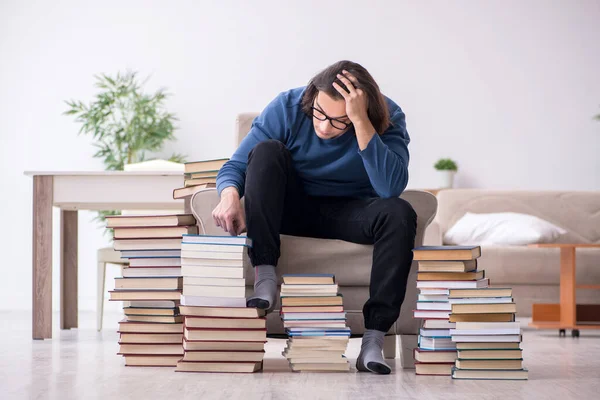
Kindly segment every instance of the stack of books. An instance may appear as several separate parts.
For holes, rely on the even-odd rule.
[[[450,330],[451,337],[458,350],[455,365],[452,369],[452,379],[491,379],[524,380],[528,379],[528,371],[523,366],[522,350],[520,344],[522,340],[522,334],[519,322],[515,322],[516,305],[513,301],[511,288],[483,288],[481,289],[451,289],[449,295],[449,300],[452,305],[450,319],[455,321],[455,327]]]
[[[217,175],[220,169],[229,159],[224,157],[223,159],[205,160],[202,161],[188,162],[184,164],[184,187],[173,189],[173,199],[181,199],[186,198],[203,189],[216,187],[216,181]]]
[[[416,374],[421,375],[451,375],[457,356],[457,348],[450,331],[455,328],[456,321],[451,317],[452,305],[449,296],[451,291],[455,289],[470,289],[487,288],[490,280],[485,277],[485,271],[478,268],[477,260],[481,255],[481,248],[477,246],[423,246],[413,249],[414,260],[418,262],[417,286],[419,292],[416,310],[414,310],[414,318],[425,319],[418,338],[418,347],[414,351]],[[458,303],[464,301],[458,298],[452,300]]]
[[[350,329],[346,325],[346,314],[343,307],[343,299],[339,291],[333,275],[329,274],[285,274],[281,287],[281,317],[288,336],[287,345],[282,354],[288,361],[292,371],[349,371],[349,364],[344,354],[347,347],[350,335]]]
[[[182,289],[181,264],[181,235],[197,232],[196,219],[190,214],[178,215],[131,215],[107,217],[107,227],[113,229],[114,237],[114,249],[121,252],[121,256],[129,260],[129,266],[123,270],[123,276],[115,279],[115,289],[110,291],[110,301],[124,301],[124,319],[119,322],[120,344],[119,354],[124,355],[126,366],[175,366],[183,353],[182,342],[183,324],[178,308]]]
[[[180,312],[184,317],[183,357],[177,364],[176,371],[185,372],[255,372],[261,370],[266,339],[266,322],[264,311],[253,308],[246,308],[244,265],[243,257],[246,250],[252,243],[250,239],[244,236],[236,236],[184,235],[182,241],[182,254],[183,294],[181,300]]]

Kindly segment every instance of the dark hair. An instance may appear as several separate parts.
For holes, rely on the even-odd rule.
[[[376,130],[380,135],[384,133],[391,124],[388,107],[384,97],[380,91],[379,87],[369,72],[362,65],[345,60],[334,63],[320,72],[310,80],[308,84],[302,99],[302,111],[312,117],[312,108],[315,98],[320,90],[335,99],[343,99],[343,97],[332,85],[335,80],[343,89],[347,90],[346,86],[337,78],[337,74],[341,74],[342,70],[346,70],[356,77],[358,82],[354,86],[363,90],[367,97],[368,105],[368,116],[370,121]]]

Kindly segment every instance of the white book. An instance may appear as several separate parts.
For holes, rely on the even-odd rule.
[[[220,245],[202,244],[190,243],[182,242],[181,249],[183,251],[193,251],[210,252],[233,253],[244,253],[248,250],[245,246],[235,245]]]
[[[241,287],[217,286],[211,286],[189,285],[183,284],[183,295],[212,297],[210,296],[220,297],[245,298],[245,286]]]
[[[452,341],[457,342],[521,342],[521,335],[482,335],[452,335]]]
[[[322,320],[316,325],[320,328],[329,329],[341,329],[346,328],[346,324],[345,320]],[[284,320],[283,323],[284,328],[302,328],[306,326],[315,326],[314,321],[296,321]]]
[[[153,267],[155,266],[160,267],[177,266],[181,266],[181,259],[175,257],[173,258],[137,258],[129,259],[129,265],[133,267]]]
[[[123,271],[122,276],[126,278],[141,277],[177,277],[182,276],[182,271],[181,267],[173,267],[161,268],[151,267],[149,268],[138,267],[134,268],[124,268]]]
[[[312,313],[301,313],[303,312],[291,313],[287,312],[283,314],[283,320],[322,320],[345,319],[347,314],[344,312],[340,312],[322,313],[318,312]]]
[[[316,297],[323,296],[335,296],[339,293],[336,291],[304,291],[300,292],[296,291],[282,291],[284,290],[280,291],[280,295],[285,297],[306,296],[318,296]]]
[[[162,308],[171,309],[177,306],[176,302],[172,301],[160,301],[162,300],[154,301],[139,301],[129,301],[128,307],[139,308]]]
[[[229,253],[219,252],[203,251],[199,251],[181,250],[181,258],[189,258],[211,260],[217,259],[222,260],[243,260],[244,253]]]
[[[425,349],[438,350],[456,350],[456,343],[451,340],[451,338],[438,338],[419,336],[419,348]]]
[[[114,250],[118,251],[131,250],[168,250],[170,249],[181,250],[181,238],[170,238],[164,239],[114,239],[113,244]]]
[[[234,236],[226,235],[216,236],[210,235],[188,234],[182,234],[182,243],[193,243],[214,244],[229,245],[233,245],[252,246],[252,240],[246,236]]]
[[[421,328],[420,331],[420,335],[423,337],[443,337],[447,338],[451,336],[450,333],[450,329],[425,329]]]
[[[425,295],[442,295],[449,296],[449,289],[441,288],[419,288],[419,290],[420,294]]]
[[[428,302],[418,301],[417,304],[417,310],[444,310],[451,311],[451,304],[450,304],[446,302]]]
[[[192,266],[205,266],[220,267],[237,268],[244,267],[244,260],[234,260],[212,259],[203,259],[187,258],[183,257],[181,260],[181,265],[183,266],[187,265]]]
[[[519,329],[521,325],[520,326],[520,322],[517,321],[513,322],[456,322],[456,329],[465,330],[469,329],[473,330],[480,329],[497,329],[495,328],[504,329]]]
[[[521,335],[521,328],[504,329],[500,329],[496,328],[497,329],[453,329],[449,331],[452,336],[457,335],[461,336],[464,335]]]
[[[281,295],[289,295],[310,293],[321,294],[338,294],[338,289],[337,285],[326,285],[330,287],[320,288],[309,287],[305,288],[293,288],[285,287],[283,283],[281,286]],[[311,284],[306,286],[312,286]]]
[[[197,296],[193,296],[181,295],[181,305],[187,306],[204,307],[223,307],[246,308],[246,298],[217,297]]]
[[[449,322],[449,320],[439,319],[428,319],[424,321],[423,327],[429,329],[452,329],[456,327],[456,323],[454,322]]]
[[[289,291],[297,290],[301,291],[306,290],[333,291],[337,291],[339,285],[335,284],[289,284],[281,283],[281,290],[291,290]]]
[[[489,278],[484,278],[479,280],[473,281],[417,281],[417,288],[483,288],[488,287],[489,283]]]
[[[448,295],[439,294],[435,295],[418,294],[418,301],[439,301],[446,302],[449,300]]]
[[[213,267],[197,266],[183,265],[181,268],[181,272],[182,276],[186,277],[209,278],[244,278],[244,268],[228,267]]]
[[[496,297],[486,298],[475,297],[471,298],[449,298],[448,301],[451,304],[493,304],[512,303],[514,298],[510,297]]]
[[[431,319],[449,319],[450,313],[452,312],[448,311],[426,310],[415,310],[414,313],[414,317],[416,318]]]
[[[245,279],[241,278],[222,278],[202,277],[198,277],[184,276],[183,281],[184,285],[193,285],[216,286],[222,286],[241,287],[245,287]]]

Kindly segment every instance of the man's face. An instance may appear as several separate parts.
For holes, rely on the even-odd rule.
[[[318,137],[322,139],[332,139],[345,133],[350,127],[350,121],[346,114],[346,109],[345,100],[341,99],[338,100],[334,99],[324,92],[319,91],[315,99],[313,106],[313,123],[315,131]]]

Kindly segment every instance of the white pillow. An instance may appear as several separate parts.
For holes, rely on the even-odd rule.
[[[444,235],[444,242],[453,245],[523,245],[535,243],[544,243],[553,242],[561,235],[566,233],[567,231],[544,220],[531,215],[509,212],[480,214],[467,212],[464,216],[455,223]]]

